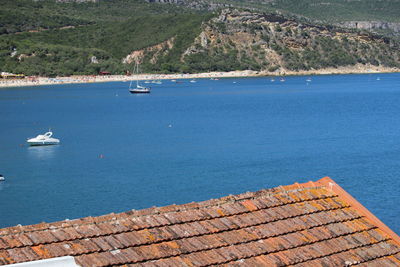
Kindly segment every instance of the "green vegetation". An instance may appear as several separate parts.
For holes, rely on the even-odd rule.
[[[289,12],[293,14],[301,15],[309,18],[329,22],[353,21],[356,20],[370,20],[387,21],[400,22],[400,1],[396,0],[364,0],[360,1],[350,0],[303,0],[299,1],[287,0],[276,0],[270,5],[273,7],[284,12]]]
[[[177,71],[179,67],[167,65],[171,62],[179,62],[180,55],[193,41],[200,32],[201,23],[211,17],[210,13],[195,12],[167,5],[154,5],[135,0],[121,0],[101,1],[97,3],[57,3],[49,0],[37,2],[26,0],[5,0],[5,7],[2,12],[11,14],[17,18],[14,22],[9,16],[2,17],[0,26],[3,33],[0,37],[0,65],[3,71],[22,73],[29,75],[50,75],[95,74],[102,70],[122,74],[133,67],[122,63],[122,59],[133,51],[155,45],[174,37],[175,41],[174,47],[161,63],[164,63],[162,68],[148,63],[143,66],[145,71]],[[92,64],[91,59],[94,55],[99,64]],[[34,30],[39,32],[27,32]]]
[[[318,20],[326,22],[338,22],[360,20],[370,21],[373,20],[391,22],[400,22],[400,0],[296,0],[269,0],[271,1],[260,0],[188,0],[189,3],[197,2],[204,3],[211,3],[228,4],[235,7],[248,8],[259,11],[270,12],[274,12],[278,11],[286,15],[292,14],[305,17],[312,20]]]
[[[133,69],[133,65],[123,63],[123,59],[134,51],[138,53],[142,71],[160,73],[245,70],[245,69],[274,71],[282,67],[293,70],[303,70],[352,65],[358,63],[391,66],[399,66],[399,44],[393,39],[385,40],[367,33],[338,30],[332,26],[314,25],[308,19],[302,20],[301,28],[293,19],[289,28],[284,22],[288,19],[275,15],[265,15],[265,23],[270,19],[274,20],[270,27],[251,20],[247,21],[248,14],[237,22],[224,21],[216,19],[218,12],[201,11],[170,4],[147,3],[141,0],[100,0],[95,3],[60,3],[53,0],[3,0],[0,12],[0,71],[48,76],[80,74],[97,74],[101,71],[107,71],[113,74],[122,74]],[[220,3],[230,3],[236,6],[261,7],[265,10],[279,10],[283,13],[300,15],[315,19],[335,21],[353,19],[383,18],[387,20],[396,21],[400,0],[362,1],[328,0],[323,2],[315,0],[294,1],[288,0],[260,1],[215,0]],[[213,37],[215,41],[207,40],[207,45],[203,45],[197,37],[206,29],[211,30],[208,35]],[[232,38],[239,32],[248,39],[243,40]],[[367,40],[359,39],[363,35]]]

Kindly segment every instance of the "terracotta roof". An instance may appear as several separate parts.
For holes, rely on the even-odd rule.
[[[71,255],[80,266],[198,266],[221,265],[266,266],[344,266],[348,265],[373,266],[400,266],[400,238],[333,181],[326,177],[318,181],[281,187],[194,203],[162,207],[102,216],[25,226],[18,226],[0,229],[0,264],[10,264]]]

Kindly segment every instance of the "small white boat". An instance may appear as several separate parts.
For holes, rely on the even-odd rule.
[[[55,138],[52,138],[52,134],[54,134],[50,131],[42,135],[39,135],[34,138],[31,138],[27,140],[27,143],[32,146],[36,146],[51,145],[56,145],[60,143],[60,140]]]
[[[311,78],[307,78],[306,81],[307,82],[311,82],[313,80]]]
[[[130,82],[129,88],[129,92],[132,94],[146,94],[150,93],[151,88],[149,87],[142,86],[139,84],[139,80],[137,78],[136,83],[136,87],[133,87],[132,84],[132,79]],[[134,73],[139,74],[139,65],[140,64],[136,63]],[[145,82],[146,83],[148,83],[147,79]]]
[[[190,80],[191,83],[195,83],[198,82],[194,79]]]
[[[150,93],[150,90],[152,90],[148,87],[146,87],[138,85],[137,86],[133,88],[129,88],[129,92],[133,94],[144,93]]]
[[[5,180],[4,176],[0,174],[0,181],[5,181]]]

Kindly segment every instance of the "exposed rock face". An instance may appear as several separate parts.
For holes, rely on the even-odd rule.
[[[96,56],[92,56],[91,59],[91,63],[94,64],[98,64],[99,62]]]
[[[133,62],[137,62],[139,63],[143,62],[143,61],[145,57],[151,55],[150,60],[149,58],[150,63],[155,64],[160,56],[166,55],[169,51],[171,48],[172,50],[174,43],[175,39],[174,37],[157,45],[156,45],[139,50],[132,51],[130,54],[125,57],[122,61],[125,64],[129,64]]]
[[[360,65],[369,65],[395,67],[400,67],[400,55],[399,44],[392,39],[371,33],[362,33],[358,31],[329,25],[321,25],[309,24],[290,19],[278,14],[271,14],[225,9],[209,21],[203,22],[200,33],[188,47],[184,47],[179,56],[181,63],[174,63],[178,66],[185,65],[184,71],[192,71],[243,70],[248,69],[260,71],[265,70],[272,72],[285,73],[289,71],[312,70]],[[124,63],[130,63],[134,61],[151,63],[166,62],[160,59],[169,54],[174,42],[173,38],[160,44],[140,50],[134,51],[123,60]]]
[[[353,28],[369,30],[389,30],[393,31],[397,33],[400,33],[400,23],[394,23],[378,21],[348,21],[350,22],[345,22],[341,24],[343,26],[349,28]]]
[[[236,54],[237,61],[244,62],[254,69],[278,69],[282,70],[289,69],[295,70],[300,69],[318,69],[318,68],[370,63],[379,65],[381,64],[400,65],[400,55],[398,51],[392,49],[395,44],[388,39],[377,35],[363,33],[332,26],[304,24],[277,14],[268,14],[226,9],[221,12],[219,16],[204,24],[202,33],[196,39],[193,45],[186,50],[182,57],[183,63],[189,57],[198,54],[206,54],[213,58],[217,58],[224,54],[229,55]]]

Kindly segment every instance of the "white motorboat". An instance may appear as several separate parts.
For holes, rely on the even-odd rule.
[[[60,140],[52,137],[52,134],[54,134],[50,131],[42,135],[39,135],[34,138],[31,138],[27,140],[27,143],[32,146],[36,146],[51,145],[56,145],[60,143]]]
[[[5,181],[5,180],[4,176],[0,174],[0,181]]]

